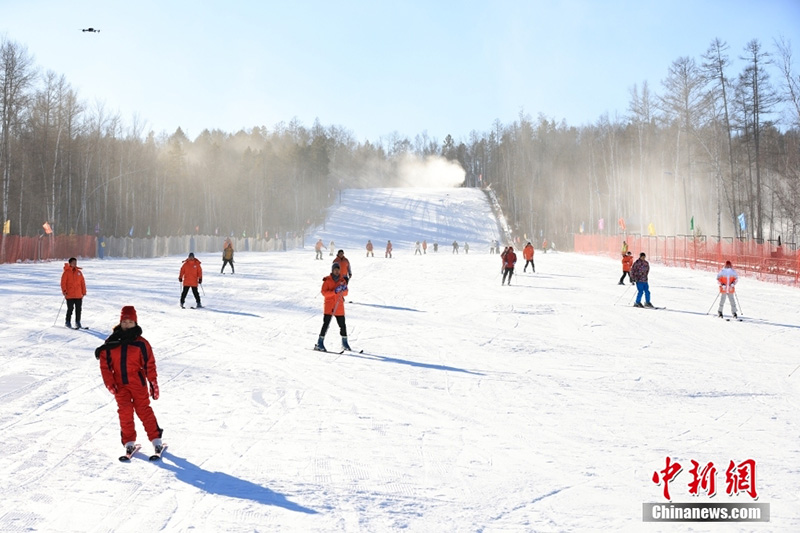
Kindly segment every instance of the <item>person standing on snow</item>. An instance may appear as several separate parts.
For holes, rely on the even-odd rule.
[[[504,285],[506,281],[506,278],[508,278],[508,285],[510,286],[511,279],[513,275],[514,270],[514,266],[517,260],[516,254],[514,251],[513,246],[509,246],[502,256],[503,262],[503,276],[501,285]]]
[[[349,260],[344,256],[344,251],[340,249],[337,253],[336,257],[333,262],[339,264],[340,266],[342,276],[345,278],[345,281],[349,281],[352,277],[352,271]]]
[[[370,240],[368,240],[366,246],[366,257],[370,256],[374,257],[374,247]]]
[[[71,319],[74,308],[76,323],[76,329],[81,329],[82,299],[86,294],[86,289],[85,280],[80,267],[77,267],[77,259],[73,257],[65,263],[61,279],[61,289],[67,304],[67,308],[65,326],[72,329]]]
[[[730,303],[733,318],[738,318],[737,312],[737,308],[735,300],[735,285],[737,281],[737,274],[730,261],[726,261],[724,268],[718,273],[717,280],[719,284],[720,298],[720,303],[718,309],[718,316],[722,319],[724,306],[727,297]]]
[[[532,272],[535,273],[535,266],[533,260],[534,252],[534,248],[531,242],[528,242],[523,250],[523,256],[526,261],[525,265],[522,272],[526,272],[527,265],[530,264],[532,267]]]
[[[327,351],[324,345],[324,339],[333,316],[335,316],[339,327],[342,340],[342,347],[346,350],[352,350],[348,344],[345,317],[345,298],[348,294],[347,279],[342,273],[339,262],[333,262],[332,267],[331,274],[323,278],[321,293],[324,297],[324,309],[323,324],[319,336],[318,341],[314,348],[316,351]]]
[[[646,255],[643,251],[637,260],[633,264],[629,274],[631,279],[636,283],[637,289],[637,295],[634,307],[642,308],[644,307],[651,308],[655,307],[650,303],[650,295],[648,279],[649,269],[649,264],[646,260]],[[643,306],[641,301],[643,293],[645,297],[645,303]]]
[[[388,240],[387,243],[385,253],[385,258],[392,258],[392,244],[390,240]]]
[[[624,285],[624,280],[627,274],[631,284],[634,284],[630,272],[633,262],[631,251],[627,251],[622,257],[622,268],[623,272],[618,284],[620,285]]]
[[[159,427],[149,399],[159,399],[156,364],[152,349],[149,343],[142,335],[142,328],[138,325],[136,309],[132,306],[124,306],[121,311],[119,325],[115,326],[112,333],[101,346],[95,350],[95,355],[99,362],[102,379],[107,390],[113,394],[117,404],[121,433],[121,440],[126,449],[126,454],[133,454],[136,443],[134,411],[142,423],[156,453],[161,453],[163,430]]]
[[[452,245],[453,249],[452,253],[454,254],[458,254],[459,252],[459,246],[457,242],[458,241],[453,241]]]
[[[235,272],[233,262],[234,251],[230,240],[226,240],[225,246],[222,255],[223,263],[221,273],[224,273],[225,266],[229,264],[233,275]]]
[[[201,262],[195,258],[194,253],[189,253],[188,258],[184,260],[179,274],[179,281],[183,283],[183,287],[180,299],[181,308],[184,308],[185,300],[190,287],[196,300],[196,308],[203,308],[198,290],[198,285],[202,283],[202,273]]]
[[[333,256],[334,254],[334,252],[335,244],[333,240],[331,240],[329,246],[329,256]]]
[[[326,248],[325,247],[321,239],[318,239],[317,243],[315,245],[315,259],[320,260],[322,260],[322,248]]]
[[[425,255],[427,250],[427,242],[428,241],[424,240],[422,242],[422,247],[423,255]]]

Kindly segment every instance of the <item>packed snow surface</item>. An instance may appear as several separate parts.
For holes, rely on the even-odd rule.
[[[235,253],[236,275],[220,275],[220,254],[201,254],[205,310],[180,309],[178,273],[183,258],[80,260],[87,282],[82,331],[66,330],[59,285],[62,263],[0,265],[0,299],[2,306],[0,385],[0,532],[76,532],[479,531],[800,531],[800,291],[743,278],[737,289],[745,322],[726,321],[707,314],[718,293],[713,274],[650,264],[652,301],[666,310],[632,309],[633,288],[617,285],[622,266],[612,259],[536,250],[536,273],[524,272],[521,254],[511,286],[501,286],[499,255],[489,255],[489,243],[499,232],[480,190],[347,190],[302,252]],[[152,448],[137,420],[142,452],[126,465],[116,460],[122,452],[115,402],[103,386],[94,350],[115,326],[123,305],[133,305],[157,359],[161,398],[152,404],[169,447],[160,464],[146,461]],[[669,488],[675,502],[754,502],[748,494],[726,495],[725,471],[729,462],[756,461],[758,501],[772,506],[769,523],[642,523],[642,503],[666,501],[652,474],[664,468],[667,455],[684,466]],[[315,261],[313,244],[318,237],[345,249],[354,273],[345,307],[350,344],[362,353],[313,352],[322,321],[321,279],[330,271],[331,256]],[[691,460],[717,466],[717,496],[689,494]],[[439,239],[439,252],[414,256],[413,241]],[[340,348],[335,321],[325,337],[329,350]],[[392,260],[382,257],[386,238],[396,243]],[[376,245],[375,258],[364,257],[367,238]],[[453,239],[462,244],[461,254],[452,254]]]

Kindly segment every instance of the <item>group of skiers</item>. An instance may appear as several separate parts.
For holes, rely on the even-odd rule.
[[[161,439],[163,434],[150,404],[150,399],[157,400],[159,396],[155,358],[149,342],[143,337],[135,307],[127,305],[122,308],[119,323],[104,343],[95,350],[104,384],[117,402],[122,444],[127,454],[119,459],[126,460],[139,449],[136,439],[134,413],[139,417],[158,458],[165,446]],[[331,272],[323,278],[320,291],[324,298],[323,309],[323,323],[314,350],[325,351],[324,339],[333,317],[337,321],[343,349],[350,350],[345,319],[345,298],[349,293],[348,284],[353,275],[350,262],[340,248],[331,265]],[[77,328],[81,328],[82,299],[86,294],[86,284],[81,268],[77,266],[77,259],[73,257],[65,264],[61,279],[61,289],[67,305],[66,326],[72,328],[71,320],[74,311]],[[623,273],[618,284],[624,285],[625,276],[638,288],[634,307],[652,308],[648,280],[649,264],[643,251],[635,263],[625,241],[622,252]],[[179,279],[182,285],[180,304],[183,309],[187,293],[191,289],[198,308],[203,308],[197,286],[202,284],[202,263],[190,252],[180,268]],[[726,299],[730,302],[733,317],[738,318],[734,295],[737,275],[730,261],[726,261],[725,266],[717,275],[720,298],[718,316],[722,317]],[[517,259],[513,246],[507,246],[501,254],[502,285],[510,285]],[[221,274],[229,264],[233,273],[233,244],[227,239],[222,254],[223,264]],[[522,251],[525,259],[524,273],[529,263],[535,274],[533,246],[529,241]],[[316,244],[317,259],[322,259],[321,250],[324,246],[320,240]],[[385,257],[391,257],[392,243],[387,241]],[[367,256],[373,253],[372,242],[367,241]],[[417,247],[426,250],[427,244],[424,240],[422,245],[417,241]],[[458,243],[453,241],[454,253],[457,253]]]
[[[122,307],[119,323],[104,343],[95,350],[95,355],[100,364],[101,375],[105,386],[117,402],[122,444],[125,448],[125,455],[119,458],[127,461],[139,448],[136,439],[134,413],[139,417],[155,452],[154,458],[159,458],[165,446],[161,439],[163,432],[150,405],[150,398],[157,400],[159,396],[155,358],[150,344],[142,335],[142,329],[139,324],[136,309],[130,305]],[[61,290],[67,305],[65,326],[72,329],[72,315],[75,314],[75,329],[81,329],[82,299],[87,294],[85,279],[81,268],[77,266],[77,259],[72,256],[64,266],[61,281]],[[179,282],[183,285],[179,303],[183,309],[188,290],[192,290],[198,308],[202,308],[198,287],[202,282],[202,263],[190,252],[183,262],[179,274]],[[229,264],[234,273],[233,259],[234,251],[230,240],[226,240],[222,256],[223,264],[221,274]]]
[[[638,259],[634,262],[626,241],[623,241],[622,250],[622,275],[619,280],[618,284],[623,286],[626,275],[630,281],[631,285],[636,285],[637,291],[634,307],[641,308],[654,308],[651,300],[648,277],[650,268],[645,253],[641,252]],[[734,319],[738,318],[735,296],[735,287],[738,276],[732,265],[731,261],[727,260],[724,266],[719,272],[716,277],[719,289],[719,303],[717,317],[724,318],[724,307],[726,300],[730,302],[732,315]],[[645,302],[641,303],[643,295]]]

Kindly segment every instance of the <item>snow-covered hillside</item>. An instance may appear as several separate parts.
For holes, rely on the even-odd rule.
[[[737,288],[746,321],[730,322],[705,315],[717,295],[713,274],[651,265],[652,300],[666,310],[631,309],[632,288],[617,285],[621,265],[606,258],[536,252],[536,274],[518,272],[510,287],[500,285],[500,258],[487,252],[493,220],[481,225],[489,207],[423,190],[347,192],[318,237],[344,248],[354,267],[346,309],[351,344],[365,353],[319,353],[311,350],[322,322],[321,278],[330,271],[330,256],[315,261],[313,250],[266,254],[236,252],[236,275],[220,275],[221,257],[202,254],[206,310],[179,309],[178,271],[183,258],[79,261],[87,281],[82,332],[64,329],[59,284],[63,263],[0,265],[0,300],[2,307],[0,386],[0,532],[76,532],[485,531],[800,531],[800,385],[800,361],[800,292],[743,278]],[[94,350],[117,322],[122,305],[133,305],[157,358],[161,398],[152,404],[169,446],[162,463],[150,464],[144,454],[123,465],[115,403],[102,384]],[[652,473],[664,468],[667,455],[685,466],[670,488],[674,502],[752,502],[751,496],[725,494],[725,470],[729,461],[756,460],[758,502],[771,504],[771,522],[760,524],[643,524],[641,503],[665,501]],[[689,495],[691,460],[718,465],[716,497]],[[468,254],[452,254],[449,245],[416,257],[410,244],[428,235],[477,243]],[[384,259],[380,245],[388,238],[397,243],[393,259]],[[362,247],[369,237],[376,245],[376,258],[366,258]],[[328,348],[339,346],[335,323],[326,335]],[[140,442],[151,449],[137,420]]]

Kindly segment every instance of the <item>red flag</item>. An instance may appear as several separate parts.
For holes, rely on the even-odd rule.
[[[624,218],[620,217],[618,221],[619,226],[623,232],[624,230],[625,232],[626,228]]]
[[[45,231],[46,234],[52,234],[52,230],[48,222],[43,223],[43,227]]]

